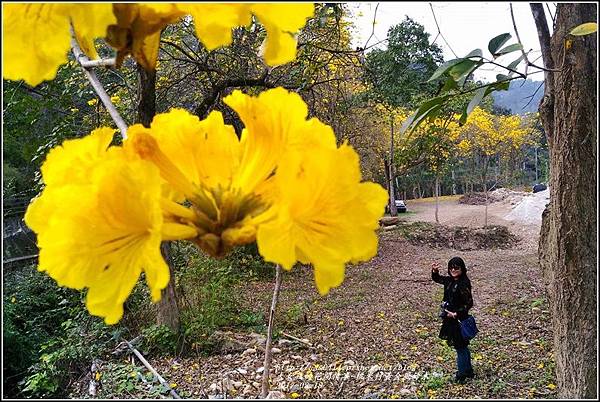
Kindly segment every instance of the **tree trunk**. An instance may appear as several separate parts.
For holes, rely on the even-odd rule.
[[[488,197],[487,176],[487,169],[488,171],[489,158],[486,156],[484,159],[483,183],[483,188],[485,196],[485,206],[484,223],[484,227],[487,227],[488,221]]]
[[[391,123],[391,139],[390,144],[389,167],[389,191],[390,213],[391,216],[397,216],[397,210],[395,202],[394,179],[394,172],[393,168],[394,162],[394,130],[393,117]]]
[[[174,266],[170,255],[171,251],[169,242],[163,242],[161,245],[161,252],[165,261],[169,267],[170,277],[168,285],[162,292],[161,299],[158,304],[157,324],[167,326],[177,334],[180,329],[180,313],[177,301],[177,295],[174,283]],[[156,112],[156,94],[155,87],[156,75],[154,71],[150,72],[146,71],[139,63],[137,67],[138,75],[138,91],[139,95],[137,109],[137,122],[148,128]]]
[[[140,123],[146,127],[149,127],[152,120],[156,113],[156,93],[155,89],[156,73],[147,71],[139,64],[137,65],[138,77],[138,93],[139,95],[137,109],[137,122]]]
[[[436,223],[440,224],[439,223],[438,215],[439,203],[439,175],[436,174],[435,181],[435,200],[436,204],[435,209],[435,215]]]
[[[538,178],[538,147],[535,147],[535,183],[537,184],[539,179]]]
[[[575,37],[567,34],[572,28],[583,23],[596,21],[597,5],[592,3],[558,3],[555,30],[550,41],[542,4],[530,4],[539,35],[545,67],[561,70],[557,72],[546,72],[544,97],[540,106],[540,115],[548,141],[550,157],[550,202],[544,211],[539,246],[539,257],[546,286],[554,333],[554,348],[559,398],[597,398],[597,246],[596,219],[597,125],[597,34]]]
[[[452,179],[452,195],[456,195],[457,194],[456,191],[455,172],[454,170],[453,170],[451,171]]]
[[[171,252],[170,242],[163,242],[161,245],[161,253],[169,266],[170,278],[168,285],[162,292],[161,299],[158,304],[157,324],[167,326],[175,333],[179,333],[180,327],[180,313],[177,299],[177,295],[174,283],[174,272],[172,260],[170,256]]]

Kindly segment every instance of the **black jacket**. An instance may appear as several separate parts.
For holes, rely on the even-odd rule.
[[[448,302],[447,310],[457,313],[457,319],[449,318],[444,318],[440,332],[439,337],[448,341],[448,345],[460,348],[467,346],[470,343],[462,337],[460,330],[460,325],[458,321],[467,318],[469,309],[473,307],[473,301],[471,291],[471,284],[469,279],[464,275],[456,281],[449,276],[443,276],[432,270],[432,279],[436,282],[444,285],[444,292],[443,301]]]

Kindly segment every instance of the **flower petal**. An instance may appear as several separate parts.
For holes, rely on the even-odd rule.
[[[315,283],[320,295],[325,295],[329,292],[331,288],[338,287],[343,282],[345,271],[344,263],[334,263],[326,264],[316,263],[314,269],[314,275]]]
[[[43,3],[35,4],[14,4],[10,3],[3,6],[3,78],[13,80],[24,79],[30,86],[35,86],[46,80],[54,79],[59,66],[67,61],[67,55],[70,45],[69,21],[63,5]]]
[[[202,42],[209,51],[232,43],[232,28],[239,26],[247,26],[251,23],[250,4],[243,3],[217,4],[193,4],[179,3],[178,8],[192,15],[194,22],[198,39]]]
[[[111,3],[90,3],[86,4],[71,5],[69,12],[78,41],[82,49],[89,58],[94,59],[99,58],[94,45],[94,39],[98,37],[105,37],[107,33],[107,27],[112,24],[116,24],[116,18],[113,12],[113,8]]]
[[[88,165],[87,183],[83,178],[72,183],[50,182],[26,212],[26,222],[38,235],[38,244],[40,249],[39,270],[47,272],[59,285],[78,289],[89,288],[86,305],[92,314],[104,317],[107,323],[116,323],[122,315],[122,305],[129,294],[141,272],[145,271],[152,294],[156,297],[168,282],[169,271],[159,252],[163,220],[161,206],[161,184],[157,168],[144,160],[130,158],[122,148],[105,151],[106,157]],[[87,137],[72,146],[66,146],[52,158],[51,163],[60,166],[73,159],[72,152],[77,152],[83,143],[95,143],[97,139]]]
[[[286,63],[294,60],[296,53],[296,45],[297,41],[294,34],[304,26],[307,18],[313,17],[314,11],[314,3],[308,3],[272,4],[266,3],[260,3],[256,4],[252,4],[251,9],[265,27],[267,32],[267,36],[264,47],[264,58],[266,63],[272,66]]]
[[[260,225],[257,232],[256,239],[260,254],[268,261],[280,264],[285,269],[290,270],[296,262],[295,247],[295,240],[292,236],[292,223],[288,220],[283,219],[281,222],[276,222]]]
[[[156,139],[162,152],[169,158],[186,177],[189,181],[197,185],[203,184],[210,188],[221,186],[226,188],[230,185],[234,172],[238,169],[240,148],[240,144],[233,127],[224,124],[223,118],[220,112],[211,112],[207,118],[201,121],[195,116],[182,109],[173,109],[169,112],[157,115],[152,122],[150,130],[152,134]]]
[[[266,260],[290,267],[296,260],[313,263],[315,269],[315,279],[319,292],[325,293],[342,282],[345,263],[365,260],[374,256],[377,251],[377,238],[375,231],[387,201],[387,192],[375,183],[360,183],[360,173],[357,154],[351,147],[344,145],[338,149],[325,147],[316,148],[309,152],[287,152],[275,175],[278,199],[273,207],[276,211],[276,218],[259,226],[257,236],[259,250]],[[350,211],[348,205],[354,206]]]
[[[295,136],[301,133],[306,124],[306,118],[308,110],[306,105],[299,95],[288,91],[282,88],[276,88],[262,92],[258,97],[252,97],[237,90],[225,98],[224,102],[238,113],[245,126],[241,141],[242,148],[241,153],[240,170],[233,181],[233,186],[241,189],[245,192],[251,192],[262,182],[272,175],[283,153]]]
[[[94,130],[90,135],[85,137],[71,140],[66,140],[59,146],[54,148],[49,152],[41,169],[42,175],[44,182],[47,186],[56,186],[66,184],[70,184],[81,183],[89,181],[89,171],[96,164],[106,158],[106,152],[112,140],[116,130],[108,127],[102,127]]]
[[[59,66],[67,61],[67,54],[70,48],[70,31],[69,24],[72,19],[77,35],[83,39],[84,45],[92,42],[94,37],[105,35],[107,26],[117,20],[112,13],[112,4],[29,3],[31,4],[8,4],[3,7],[3,36],[4,40],[3,61],[3,77],[7,79],[16,80],[22,79],[30,85],[35,86],[46,80],[54,79]]]

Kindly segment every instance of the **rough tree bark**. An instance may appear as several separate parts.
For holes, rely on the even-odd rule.
[[[156,71],[147,71],[139,64],[137,65],[138,79],[138,91],[137,122],[140,123],[146,127],[150,126],[152,120],[156,113],[156,92],[155,88],[156,80]]]
[[[170,279],[166,288],[162,291],[161,298],[158,304],[157,324],[167,326],[175,333],[179,333],[180,329],[180,313],[174,278],[174,266],[170,256],[171,252],[170,242],[163,242],[161,245],[161,253],[169,267]]]
[[[554,70],[545,72],[545,93],[540,106],[540,115],[547,137],[550,155],[550,202],[544,211],[539,246],[539,258],[545,280],[554,333],[554,347],[559,398],[597,398],[597,244],[596,219],[597,173],[597,34],[575,37],[567,34],[571,29],[583,23],[597,21],[597,5],[592,3],[558,3],[557,8],[555,29],[551,39],[542,4],[534,3],[531,7],[538,31],[545,67]]]
[[[170,278],[168,285],[162,292],[161,299],[158,304],[157,325],[166,325],[177,334],[180,329],[180,314],[174,280],[174,268],[172,260],[170,257],[171,249],[169,241],[161,243],[161,253],[167,264],[169,266]],[[156,73],[147,71],[140,65],[138,65],[138,89],[137,122],[142,124],[146,127],[150,126],[152,120],[156,113],[156,92],[155,88],[156,78]]]

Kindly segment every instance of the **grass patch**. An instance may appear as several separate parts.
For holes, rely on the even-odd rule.
[[[436,198],[434,197],[425,197],[427,198],[423,198],[413,199],[405,201],[407,203],[407,207],[412,203],[435,203]],[[444,196],[439,196],[438,199],[440,202],[443,201],[454,201],[454,200],[458,201],[458,199],[463,195],[448,195]]]

